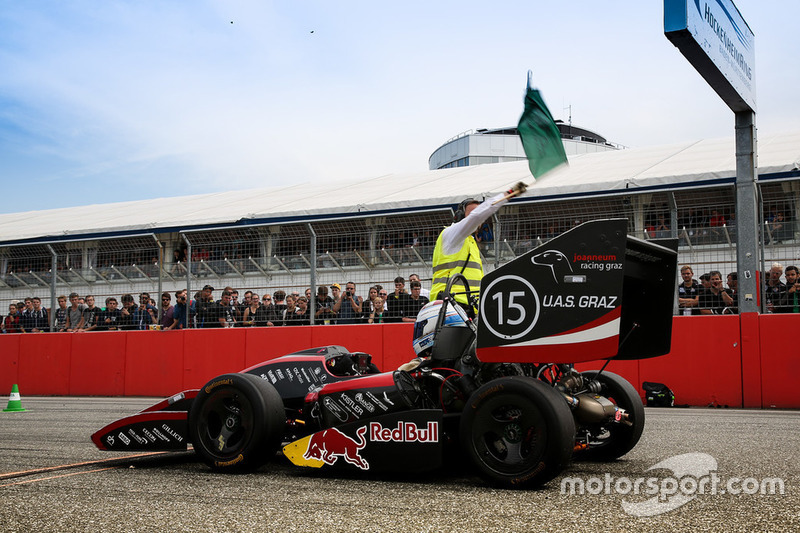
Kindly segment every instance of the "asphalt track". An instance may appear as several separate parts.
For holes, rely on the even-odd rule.
[[[23,396],[24,413],[0,413],[0,531],[7,533],[95,531],[100,532],[245,531],[514,531],[674,531],[779,532],[800,531],[800,412],[714,409],[647,409],[647,426],[638,447],[615,463],[576,462],[561,476],[540,490],[513,491],[490,488],[467,469],[418,477],[371,478],[358,475],[333,475],[297,468],[279,460],[250,475],[216,475],[195,460],[191,452],[148,455],[100,452],[89,442],[89,435],[101,425],[155,403],[153,398],[32,398]],[[651,496],[626,494],[623,479],[635,480],[659,475],[662,484],[676,471],[647,469],[676,455],[700,453],[713,457],[722,486],[733,478],[761,480],[780,477],[784,494],[695,494],[677,508],[646,518],[625,511],[623,503],[642,503]],[[585,480],[585,494],[565,494],[561,484],[567,477]],[[665,503],[676,503],[675,496],[663,493]],[[602,479],[609,486],[600,491]]]

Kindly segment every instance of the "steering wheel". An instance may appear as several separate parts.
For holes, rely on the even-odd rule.
[[[469,282],[465,276],[461,273],[455,273],[449,278],[444,290],[439,296],[443,303],[437,319],[436,330],[436,335],[442,329],[447,312],[447,305],[453,306],[456,311],[465,323],[475,332],[477,328],[473,320],[469,318],[464,310],[456,300],[452,292],[452,288],[456,283],[460,282],[464,288],[464,293],[468,295],[468,299],[471,299],[471,292]]]

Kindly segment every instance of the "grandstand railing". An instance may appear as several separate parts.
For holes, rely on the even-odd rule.
[[[390,216],[359,216],[343,219],[165,233],[152,233],[125,237],[0,246],[0,314],[5,315],[11,301],[38,295],[49,308],[58,294],[92,294],[101,308],[106,297],[149,292],[157,301],[159,292],[190,288],[190,296],[205,285],[213,285],[217,299],[222,288],[230,286],[242,293],[247,290],[272,294],[277,290],[304,293],[314,279],[317,285],[357,283],[357,294],[366,297],[368,286],[377,285],[392,288],[395,277],[419,274],[425,288],[430,288],[432,254],[438,232],[452,221],[451,209]],[[629,220],[629,234],[642,239],[671,238],[679,239],[679,263],[692,265],[696,280],[704,271],[719,270],[724,276],[736,270],[736,245],[735,191],[732,185],[696,189],[551,200],[527,199],[504,206],[480,231],[483,237],[479,245],[488,271],[540,245],[580,223],[601,218],[623,217]],[[774,263],[799,264],[797,215],[800,202],[800,180],[760,184],[760,255],[764,272]],[[316,254],[311,254],[314,233]]]

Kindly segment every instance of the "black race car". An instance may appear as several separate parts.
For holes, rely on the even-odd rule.
[[[483,277],[478,320],[454,301],[456,293],[469,291],[463,275],[452,278],[429,325],[418,319],[414,332],[432,331],[433,345],[418,359],[396,371],[379,372],[368,354],[328,345],[275,358],[237,373],[217,376],[200,389],[181,392],[137,414],[109,424],[92,435],[92,441],[103,451],[184,450],[190,442],[198,455],[215,471],[239,472],[253,470],[273,458],[279,449],[295,465],[313,468],[347,468],[373,472],[388,471],[415,472],[439,469],[449,448],[458,446],[489,482],[506,487],[538,486],[557,476],[577,453],[599,460],[613,460],[629,452],[639,440],[644,426],[644,409],[636,389],[622,378],[605,370],[577,372],[572,364],[591,360],[634,359],[662,355],[669,352],[677,241],[642,241],[628,236],[625,219],[588,222],[515,259]]]

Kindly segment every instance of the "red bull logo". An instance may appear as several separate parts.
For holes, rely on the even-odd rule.
[[[356,466],[363,470],[369,470],[369,463],[360,456],[360,450],[364,448],[366,444],[365,435],[368,427],[364,426],[357,430],[358,442],[335,428],[331,428],[315,434],[310,437],[308,446],[303,456],[305,460],[320,460],[329,465],[333,465],[341,456],[346,462]]]
[[[423,428],[418,427],[415,423],[399,421],[395,428],[385,428],[378,422],[372,422],[369,424],[370,434],[370,441],[375,442],[438,442],[438,423],[433,421],[427,422],[427,427]]]

